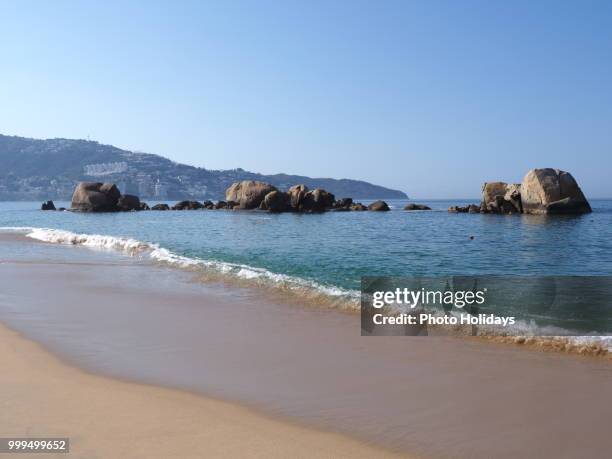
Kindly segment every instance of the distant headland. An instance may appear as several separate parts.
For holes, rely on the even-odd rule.
[[[37,139],[0,135],[0,196],[0,200],[70,200],[76,184],[80,182],[105,182],[116,183],[123,193],[137,195],[144,199],[164,201],[193,200],[213,200],[224,199],[226,189],[233,183],[243,181],[259,181],[271,184],[279,189],[286,189],[295,184],[303,184],[312,189],[322,188],[338,196],[352,196],[362,199],[407,199],[404,192],[358,180],[344,179],[320,178],[283,174],[266,175],[238,169],[228,170],[213,170],[177,163],[158,155],[128,151],[93,141],[69,139]]]

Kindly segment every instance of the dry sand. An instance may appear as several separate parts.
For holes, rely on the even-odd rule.
[[[26,340],[2,325],[0,329],[0,357],[2,364],[0,375],[0,437],[70,437],[70,455],[37,454],[33,457],[137,458],[204,457],[368,457],[400,457],[342,436],[300,427],[262,416],[239,406],[178,391],[120,381],[89,374],[65,364],[34,343]]]

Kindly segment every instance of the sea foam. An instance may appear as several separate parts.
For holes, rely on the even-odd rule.
[[[199,271],[203,274],[211,274],[232,279],[244,281],[248,284],[272,288],[287,292],[293,293],[306,300],[310,300],[334,308],[354,310],[358,310],[360,295],[358,291],[342,289],[337,287],[324,285],[314,281],[280,273],[275,273],[263,268],[215,260],[187,257],[173,252],[155,243],[144,242],[136,239],[105,235],[76,233],[64,230],[45,228],[0,228],[1,230],[25,233],[27,237],[44,242],[56,244],[84,246],[91,249],[116,251],[131,256],[140,256],[147,257],[156,262],[179,268]]]

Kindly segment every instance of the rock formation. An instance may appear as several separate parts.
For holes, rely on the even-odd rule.
[[[256,181],[243,181],[232,184],[226,191],[226,201],[238,201],[240,209],[257,209],[268,193],[276,190],[275,187],[267,183]]]
[[[412,211],[415,210],[431,210],[431,208],[425,205],[418,204],[412,203],[408,203],[404,208],[404,210]]]
[[[287,211],[290,207],[290,197],[287,193],[276,190],[274,190],[265,195],[264,199],[261,203],[259,208],[262,210],[267,210],[274,213],[283,212]]]
[[[55,211],[56,209],[56,208],[52,200],[51,200],[44,202],[41,206],[41,210],[51,210]]]
[[[295,185],[289,188],[288,193],[290,200],[290,205],[292,209],[296,210],[301,210],[302,205],[305,197],[309,190],[305,185],[301,184],[299,185]]]
[[[352,198],[341,198],[343,199],[336,200],[333,204],[333,206],[332,210],[335,211],[350,211],[353,204],[353,202]]]
[[[458,206],[449,207],[449,212],[458,213],[467,212],[471,213],[526,214],[575,214],[592,212],[589,204],[577,183],[570,173],[556,169],[546,168],[544,169],[532,169],[525,176],[521,184],[510,184],[503,182],[488,182],[483,185],[482,192],[482,201],[480,207],[472,205],[464,207]]]
[[[307,192],[301,204],[300,210],[307,212],[323,212],[327,210],[331,209],[335,201],[334,195],[324,190],[320,189],[315,189]]]
[[[203,204],[197,201],[193,201],[185,200],[186,201],[181,201],[174,205],[171,209],[174,210],[196,210],[204,208]]]
[[[521,185],[521,201],[524,212],[530,214],[575,214],[592,212],[591,207],[577,183],[571,174],[557,169],[546,168],[530,170],[525,176]]]
[[[227,209],[229,210],[256,209],[272,212],[296,212],[315,213],[329,211],[390,211],[389,207],[385,201],[375,201],[367,207],[360,203],[355,203],[352,198],[344,198],[337,200],[333,194],[321,188],[310,190],[304,185],[294,185],[286,192],[278,190],[273,186],[267,183],[255,181],[243,181],[232,184],[226,191],[227,200],[215,203],[209,200],[202,202],[191,200],[186,200],[178,202],[172,207],[164,203],[154,204],[151,209],[148,204],[140,201],[138,196],[126,194],[122,195],[116,185],[109,183],[80,182],[73,193],[72,210],[95,212],[139,211],[146,210],[164,211],[169,210]],[[41,205],[42,210],[55,210],[52,200]],[[426,206],[412,205],[411,209],[430,209]]]
[[[136,196],[127,194],[120,196],[118,201],[117,206],[120,211],[134,211],[141,210],[141,206],[140,199]]]
[[[390,209],[388,206],[386,202],[379,200],[372,203],[368,206],[368,210],[373,211],[389,211]]]
[[[90,182],[81,182],[76,187],[72,197],[71,209],[76,211],[91,212],[110,212],[118,210],[117,205],[119,198],[121,195],[116,185],[108,183]]]
[[[488,182],[483,185],[482,192],[482,201],[480,207],[480,211],[484,213],[488,213],[509,214],[522,212],[520,197],[520,184],[508,184],[504,182]]]

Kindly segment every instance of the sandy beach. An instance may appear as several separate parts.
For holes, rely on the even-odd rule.
[[[245,408],[184,392],[120,381],[89,374],[65,364],[36,344],[26,340],[4,326],[0,326],[0,345],[3,370],[0,374],[1,400],[0,431],[3,437],[70,437],[71,449],[69,457],[90,458],[122,457],[126,458],[209,457],[375,457],[385,458],[402,457],[342,436],[304,428],[263,416]],[[68,457],[63,454],[44,454],[44,457]]]
[[[1,241],[5,255],[0,264],[0,320],[28,340],[2,327],[0,335],[5,370],[1,376],[3,414],[0,426],[3,435],[69,436],[76,457],[260,456],[381,457],[392,454],[371,445],[414,456],[461,458],[520,457],[605,458],[612,448],[607,424],[612,414],[612,407],[606,402],[612,379],[610,360],[524,350],[516,347],[449,338],[361,337],[358,315],[285,304],[263,292],[198,282],[195,274],[103,251],[33,242],[19,235],[4,235]]]

